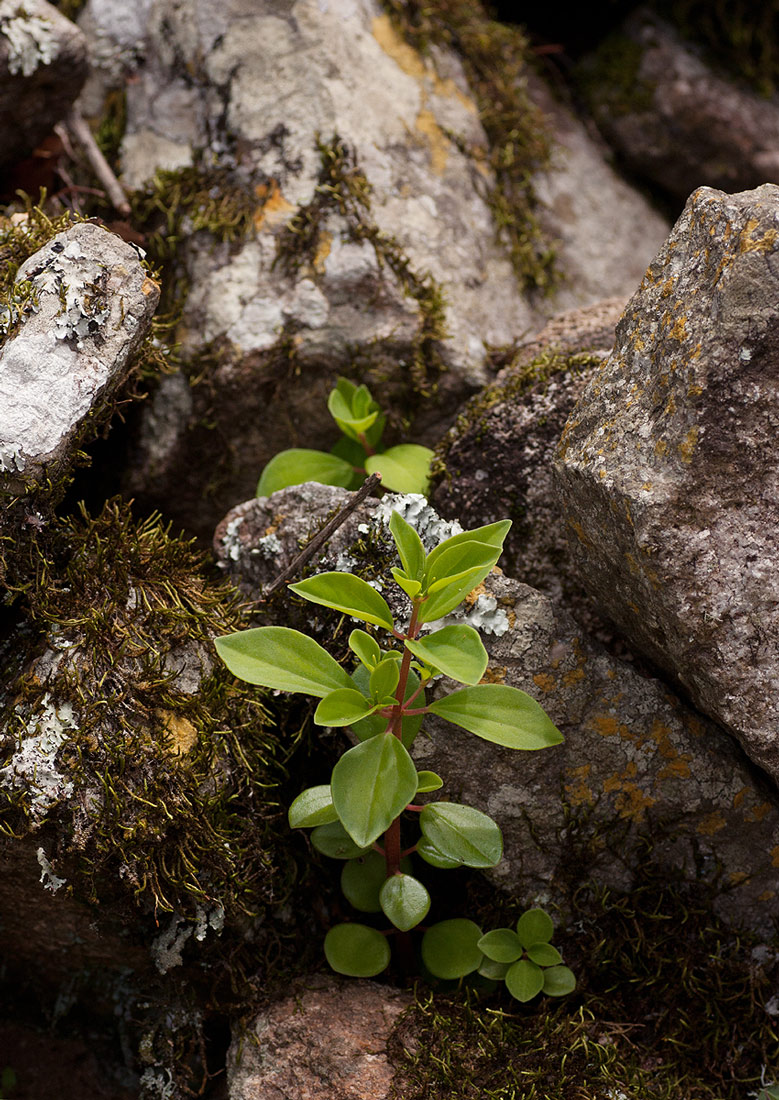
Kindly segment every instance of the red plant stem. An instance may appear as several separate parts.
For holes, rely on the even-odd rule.
[[[368,444],[366,437],[363,433],[358,433],[358,441],[362,446],[365,451],[367,456],[371,456],[376,454],[375,450]]]

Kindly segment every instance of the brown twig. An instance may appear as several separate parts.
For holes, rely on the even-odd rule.
[[[261,598],[261,602],[267,599],[277,590],[307,562],[314,556],[373,490],[378,487],[381,481],[381,476],[377,473],[371,475],[355,493],[352,498],[306,545],[290,564],[264,591]]]
[[[82,147],[93,171],[105,190],[116,211],[123,217],[128,217],[130,213],[130,207],[126,194],[100,149],[87,122],[77,111],[73,110],[70,114],[67,121],[67,127]]]

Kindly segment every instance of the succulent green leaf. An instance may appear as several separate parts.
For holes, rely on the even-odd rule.
[[[472,685],[478,684],[485,672],[488,661],[487,653],[476,630],[465,624],[457,624],[444,627],[420,639],[405,642],[406,647],[417,657],[442,674],[460,682]]]
[[[367,395],[367,401],[358,399],[358,392],[356,389],[350,400],[337,388],[330,392],[328,400],[328,410],[338,426],[344,434],[356,440],[360,434],[365,434],[376,421],[379,411],[377,405],[371,410],[370,396]],[[363,397],[368,393],[364,389]]]
[[[376,710],[376,705],[365,699],[361,693],[351,688],[343,688],[330,693],[321,700],[314,714],[314,721],[317,725],[335,727],[350,725],[371,714]]]
[[[360,577],[340,572],[326,572],[308,578],[302,581],[288,585],[289,589],[311,602],[336,609],[366,622],[382,626],[390,632],[393,628],[393,620],[389,607],[379,592]]]
[[[463,866],[462,861],[449,858],[438,851],[430,841],[423,837],[419,841],[416,849],[417,853],[424,861],[430,865],[440,869],[453,869]]]
[[[289,628],[268,626],[249,629],[214,639],[217,652],[230,671],[240,679],[250,683],[290,692],[298,692],[322,697],[339,688],[354,687],[346,672],[317,642],[298,631]]]
[[[496,865],[502,856],[502,836],[498,825],[488,816],[475,808],[447,802],[435,802],[425,806],[420,815],[420,827],[423,834],[442,855],[471,867],[484,868]]]
[[[402,931],[409,931],[423,920],[430,908],[430,895],[422,883],[411,875],[400,873],[387,878],[380,890],[380,901],[383,912],[396,928]]]
[[[481,965],[478,969],[478,974],[485,978],[495,981],[503,980],[509,968],[510,964],[497,962],[485,956]]]
[[[485,569],[485,577],[499,557],[499,549],[489,544],[468,540],[457,543],[436,558],[432,564],[428,563],[425,569],[425,588],[428,593],[434,593],[450,583],[466,576],[474,569]]]
[[[403,571],[395,567],[391,569],[392,576],[400,588],[413,600],[418,596],[422,589],[422,585],[421,581],[408,578]]]
[[[282,451],[275,455],[264,468],[260,477],[256,492],[256,497],[265,497],[284,488],[311,481],[348,488],[353,478],[354,470],[352,465],[336,455],[316,450],[295,448]]]
[[[573,992],[576,986],[576,977],[568,967],[558,964],[543,971],[543,993],[552,996],[563,996]]]
[[[382,657],[381,649],[375,639],[365,631],[356,629],[351,632],[348,641],[348,645],[365,667],[371,670],[378,664]]]
[[[288,820],[291,828],[315,827],[337,821],[338,817],[332,802],[331,790],[329,785],[321,785],[306,789],[294,799],[288,810]]]
[[[367,846],[363,847],[357,845],[347,833],[339,820],[315,828],[311,834],[311,843],[316,850],[331,858],[350,860],[363,855],[370,850]]]
[[[517,934],[524,948],[540,943],[547,943],[551,940],[554,930],[552,919],[545,910],[538,908],[532,908],[523,913],[517,922]]]
[[[461,542],[472,541],[493,546],[498,550],[502,550],[504,540],[511,526],[511,520],[500,521],[452,536],[438,545],[427,555],[426,568],[428,572],[434,567],[439,557]]]
[[[351,860],[344,864],[341,875],[341,888],[348,901],[357,909],[364,912],[381,912],[379,892],[386,879],[386,865],[384,857],[378,852],[371,850],[361,857]]]
[[[352,725],[352,730],[360,740],[364,741],[383,732],[387,729],[387,720],[379,714],[374,714]],[[401,728],[403,745],[409,750],[420,730],[425,716],[421,715],[413,715],[403,719]],[[367,693],[370,689],[370,681],[369,674],[363,666],[359,666],[352,674],[353,681],[361,691]],[[409,699],[417,690],[420,682],[418,677],[414,672],[410,672],[408,678],[405,699]],[[415,699],[415,709],[424,707],[425,703],[424,691]]]
[[[433,451],[426,447],[415,444],[403,444],[390,448],[383,453],[370,456],[366,459],[365,468],[369,474],[380,473],[383,487],[397,492],[426,494],[428,490],[430,465],[433,457]]]
[[[351,465],[353,469],[357,467],[356,475],[360,483],[365,480],[365,475],[357,472],[364,469],[364,465],[366,454],[365,448],[360,442],[343,434],[331,448],[331,453]]]
[[[539,704],[523,691],[508,685],[498,684],[481,684],[456,691],[430,704],[430,711],[488,741],[514,749],[535,750],[562,743],[563,736]]]
[[[506,986],[513,997],[522,1002],[527,1002],[537,995],[542,989],[544,985],[544,972],[534,963],[526,959],[521,959],[513,964],[506,973],[505,978]]]
[[[527,954],[530,960],[543,967],[552,967],[562,963],[562,957],[557,949],[549,943],[537,943],[530,945],[527,949]]]
[[[434,771],[420,771],[418,774],[418,783],[417,794],[424,793],[428,793],[440,789],[443,785],[443,780]]]
[[[482,581],[490,569],[475,568],[462,575],[456,580],[446,584],[431,595],[425,597],[422,603],[418,617],[419,623],[434,622],[453,611],[474,588]]]
[[[398,686],[400,672],[398,660],[390,658],[384,658],[370,674],[370,691],[372,699],[379,701],[393,694]]]
[[[375,929],[358,923],[336,925],[327,933],[324,943],[324,951],[330,967],[337,973],[353,977],[371,977],[377,975],[386,968],[390,960],[391,952],[386,937]]]
[[[434,976],[444,979],[457,979],[477,970],[483,961],[483,954],[477,946],[483,932],[476,923],[463,917],[439,922],[428,929],[423,936],[421,947],[422,958],[427,968]]]
[[[503,964],[510,964],[520,959],[523,953],[523,948],[518,936],[511,928],[501,928],[489,932],[479,940],[479,949],[490,959]]]
[[[396,545],[403,569],[409,579],[417,579],[421,577],[425,562],[425,551],[417,531],[397,512],[393,510],[389,524],[390,530]]]
[[[402,743],[390,733],[382,733],[348,750],[335,765],[331,779],[333,802],[341,822],[356,844],[366,847],[373,844],[412,800],[417,791],[417,772],[412,760]]]

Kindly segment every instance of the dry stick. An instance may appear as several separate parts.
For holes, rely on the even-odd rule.
[[[292,575],[317,553],[320,548],[324,545],[362,502],[381,483],[381,476],[376,473],[371,475],[355,493],[351,500],[325,525],[320,532],[311,539],[300,553],[282,573],[264,590],[260,602],[264,602],[269,597]]]
[[[83,149],[97,178],[103,186],[113,206],[121,216],[126,217],[130,215],[130,207],[125,192],[102,153],[95,139],[89,126],[81,115],[74,109],[67,119],[67,125]]]

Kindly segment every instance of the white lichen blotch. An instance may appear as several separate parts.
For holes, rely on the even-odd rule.
[[[41,709],[37,715],[28,719],[25,732],[22,736],[18,748],[7,765],[0,769],[0,786],[11,789],[26,788],[29,794],[30,815],[35,823],[39,824],[46,816],[51,806],[72,794],[73,784],[60,773],[56,766],[56,757],[59,750],[77,727],[75,721],[72,707],[67,701],[57,705],[51,701],[50,695],[46,692],[41,701]]]
[[[31,76],[40,65],[48,65],[57,54],[57,40],[51,23],[43,17],[25,12],[24,5],[12,0],[4,0],[0,5],[0,33],[9,43],[8,60],[8,68],[11,74],[20,74],[25,77]]]

